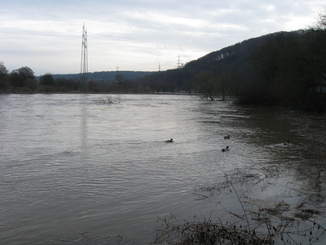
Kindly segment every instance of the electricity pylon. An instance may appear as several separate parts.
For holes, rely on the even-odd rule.
[[[88,70],[88,59],[87,40],[87,31],[85,27],[85,25],[83,25],[82,40],[81,59],[81,66],[80,73],[81,77],[80,88],[81,91],[88,91],[88,76],[87,78]]]

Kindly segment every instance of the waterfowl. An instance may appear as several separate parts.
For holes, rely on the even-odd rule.
[[[173,141],[172,137],[171,139],[164,141],[168,143],[172,143]]]
[[[284,141],[284,145],[289,145],[290,143],[290,141],[288,139],[285,143]]]
[[[223,152],[229,151],[229,146],[226,146],[226,148],[223,148],[222,151]]]
[[[230,139],[230,135],[226,135],[228,136],[224,136],[224,139]]]

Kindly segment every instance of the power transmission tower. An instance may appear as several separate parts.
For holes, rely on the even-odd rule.
[[[80,73],[81,77],[80,90],[83,91],[88,91],[88,76],[87,78],[88,70],[88,59],[87,40],[87,30],[85,27],[85,25],[83,25],[82,40],[81,59],[81,68]]]

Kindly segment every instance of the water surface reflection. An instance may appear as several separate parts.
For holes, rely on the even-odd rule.
[[[190,96],[174,95],[120,95],[116,103],[105,103],[107,95],[0,95],[0,197],[0,240],[6,244],[62,244],[66,241],[79,240],[81,232],[88,232],[88,238],[113,238],[122,237],[124,244],[142,244],[152,242],[157,217],[163,217],[172,213],[181,220],[193,220],[194,216],[231,219],[226,209],[238,214],[242,212],[237,196],[228,189],[213,190],[208,188],[225,183],[225,176],[231,177],[241,198],[277,201],[282,201],[295,206],[303,203],[307,206],[324,210],[325,182],[325,147],[326,117],[322,115],[310,115],[298,113],[290,113],[284,110],[233,106],[230,102],[206,102]],[[174,144],[166,144],[165,139],[175,138]],[[221,151],[227,144],[231,150],[225,153]],[[248,201],[245,205],[249,210],[254,207]],[[232,135],[228,141],[223,137],[228,134]],[[323,215],[319,215],[319,222],[323,222]],[[282,144],[289,139],[290,145]],[[203,186],[209,187],[203,192]]]

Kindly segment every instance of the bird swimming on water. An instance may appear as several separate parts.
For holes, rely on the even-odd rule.
[[[230,135],[226,135],[228,136],[224,136],[224,139],[230,139]]]
[[[290,140],[286,140],[288,141],[284,142],[284,145],[289,145],[290,144]]]
[[[171,139],[164,141],[168,143],[172,143],[173,141],[172,137]]]
[[[222,151],[223,152],[229,151],[229,146],[226,146],[226,148],[223,148]]]

